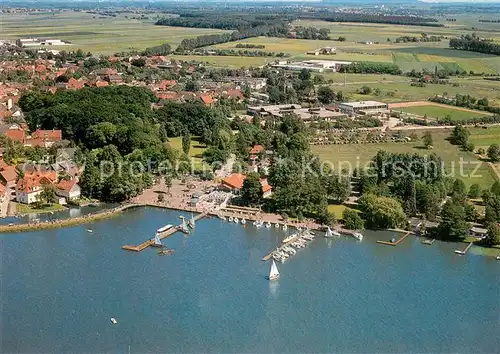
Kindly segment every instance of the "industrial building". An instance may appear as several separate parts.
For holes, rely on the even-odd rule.
[[[388,111],[388,104],[386,103],[374,101],[361,101],[357,102],[348,102],[340,103],[338,106],[341,111],[350,114],[363,114],[382,113]]]

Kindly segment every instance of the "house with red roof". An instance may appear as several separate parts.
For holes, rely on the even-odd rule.
[[[57,178],[56,172],[52,171],[35,171],[33,172],[25,172],[24,176],[17,181],[16,186],[16,201],[20,203],[29,204],[33,203],[38,201],[38,196],[43,190],[43,186],[49,184],[53,184],[56,182]]]
[[[85,80],[79,80],[72,78],[68,81],[66,88],[74,90],[81,89],[85,86]]]
[[[211,95],[207,94],[201,94],[199,97],[203,104],[210,107],[211,106],[215,103],[215,101],[213,97]]]
[[[67,202],[68,201],[79,199],[81,195],[81,190],[76,178],[71,178],[73,179],[66,180],[62,180],[58,183],[56,185],[56,194],[61,197],[65,198]]]
[[[247,177],[246,175],[238,173],[233,173],[221,181],[221,187],[234,193],[239,194]],[[265,198],[269,197],[272,193],[272,186],[268,184],[267,179],[259,179],[262,186],[263,196]]]
[[[9,129],[3,134],[6,136],[12,140],[12,141],[22,143],[20,144],[24,144],[25,143],[26,135],[24,130],[16,129]]]
[[[13,187],[16,183],[18,177],[18,173],[15,166],[11,166],[7,165],[7,166],[3,167],[1,171],[0,172],[0,179],[3,185],[7,187]]]
[[[36,139],[41,139],[45,141],[52,142],[61,141],[62,139],[62,131],[60,130],[42,130],[38,129],[31,134],[31,138]]]

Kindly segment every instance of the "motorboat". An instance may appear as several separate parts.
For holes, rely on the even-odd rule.
[[[461,255],[464,255],[464,252],[460,250],[454,250],[454,253]]]
[[[85,230],[90,233],[93,233],[93,231],[94,230],[90,229]]]
[[[275,228],[279,229],[280,228],[280,224],[279,223],[275,223],[274,226]]]
[[[282,230],[286,231],[288,227],[285,223],[284,225],[283,223]]]
[[[355,232],[351,235],[355,238],[360,241],[364,240],[363,239],[363,235],[362,234],[358,232]]]
[[[239,223],[239,219],[236,217],[234,217],[233,222],[237,224]]]
[[[174,250],[172,249],[163,249],[158,252],[158,255],[172,255],[174,252]]]
[[[291,235],[285,238],[282,242],[283,243],[287,243],[291,241],[291,240],[295,238],[296,235],[294,234]]]
[[[112,324],[116,325],[118,323],[116,319],[113,317],[111,319]]]
[[[229,216],[228,220],[229,222],[233,222],[233,220],[234,220],[232,216]]]
[[[244,225],[246,225],[246,221],[245,218],[242,218],[241,220],[241,224]]]
[[[496,256],[496,260],[500,260],[500,256]]]
[[[164,226],[158,229],[157,228],[157,233],[162,233],[172,228],[174,226],[170,224],[168,224]]]
[[[270,228],[272,226],[270,222],[268,222],[265,224],[266,228]]]

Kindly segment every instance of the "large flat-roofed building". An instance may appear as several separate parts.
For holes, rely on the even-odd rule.
[[[253,116],[266,117],[281,118],[287,114],[294,114],[301,118],[306,123],[320,120],[325,121],[333,121],[340,118],[346,118],[348,114],[331,109],[322,107],[302,108],[300,105],[293,104],[279,105],[257,106],[248,106],[248,114]]]
[[[338,105],[339,109],[344,112],[349,114],[356,113],[370,112],[379,111],[384,111],[388,110],[388,104],[382,102],[372,101],[361,101],[357,102],[345,102]]]
[[[45,46],[51,46],[49,45],[58,46],[67,45],[70,43],[69,42],[57,39],[34,38],[33,38],[26,38],[22,39],[19,39],[17,42],[18,46],[23,47]]]
[[[339,71],[342,66],[346,66],[352,64],[352,62],[344,61],[318,60],[305,60],[300,62],[293,62],[281,61],[273,65],[273,67],[281,68],[289,70],[297,70],[299,71],[305,69],[312,71],[318,72],[331,71],[335,72]]]

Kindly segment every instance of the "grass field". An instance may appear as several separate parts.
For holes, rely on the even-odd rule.
[[[194,162],[194,166],[197,168],[201,167],[203,163],[202,158],[203,153],[206,149],[206,146],[200,143],[198,137],[192,137],[191,140],[190,149],[188,155],[192,160]],[[173,149],[177,150],[182,153],[182,137],[174,137],[168,139],[168,143]]]
[[[460,121],[465,120],[476,117],[487,116],[484,114],[479,112],[475,113],[464,111],[459,110],[452,108],[429,105],[427,106],[421,106],[411,107],[397,108],[396,110],[421,116],[426,116],[430,118],[441,119],[448,115],[455,121]]]
[[[264,65],[269,62],[274,60],[273,58],[265,57],[249,57],[227,56],[210,56],[188,55],[171,55],[171,58],[180,60],[205,62],[211,64],[215,66],[226,67],[239,68],[244,67],[259,66]]]
[[[481,148],[486,148],[493,144],[500,144],[500,127],[497,126],[493,127],[488,127],[488,129],[476,128],[469,129],[471,133],[469,140],[471,142],[477,147],[475,148],[483,147]]]
[[[154,20],[143,21],[127,18],[123,15],[115,17],[98,18],[103,16],[80,12],[65,11],[58,13],[9,14],[0,14],[0,23],[2,39],[8,39],[13,40],[28,37],[48,37],[71,41],[72,46],[55,47],[55,49],[75,50],[78,48],[98,54],[112,54],[119,51],[140,50],[167,42],[174,48],[185,38],[190,38],[205,34],[222,33],[222,30],[157,26],[153,24]]]
[[[332,163],[335,168],[359,167],[363,168],[376,154],[379,150],[383,150],[396,153],[417,153],[423,155],[427,155],[434,153],[441,157],[444,163],[444,171],[450,174],[460,178],[468,185],[476,183],[480,184],[484,188],[489,188],[497,178],[494,172],[486,163],[481,161],[472,153],[462,151],[456,146],[450,144],[446,139],[449,135],[449,131],[440,130],[439,132],[433,131],[432,134],[434,142],[433,146],[434,150],[428,150],[422,149],[422,143],[419,141],[412,143],[392,143],[392,142],[377,144],[350,144],[342,145],[312,146],[312,151],[320,156],[320,160]],[[463,173],[460,172],[460,161],[463,160]],[[476,167],[476,164],[480,164],[477,172],[473,175],[472,173]],[[422,132],[418,132],[418,136],[422,136]]]

